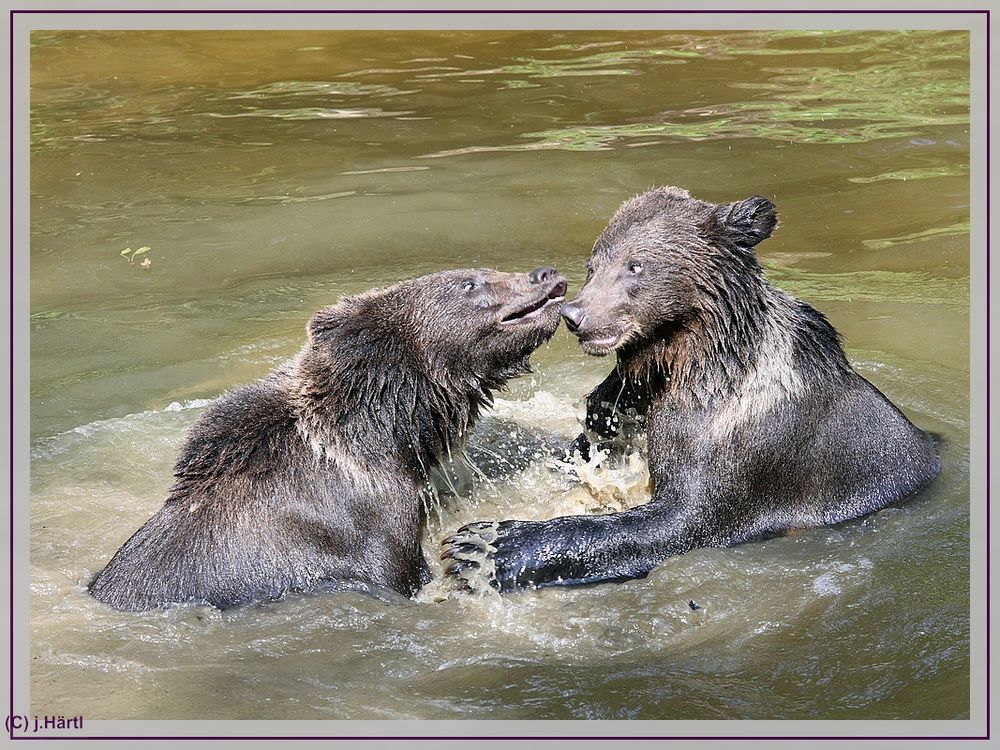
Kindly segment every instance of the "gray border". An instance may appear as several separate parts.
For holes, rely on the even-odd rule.
[[[876,7],[897,13],[875,13],[868,2],[831,2],[837,11],[857,11],[857,15],[800,15],[752,13],[744,3],[715,4],[713,13],[585,13],[609,7],[610,2],[514,2],[495,0],[484,8],[533,11],[517,15],[368,13],[352,15],[304,14],[234,15],[213,13],[77,15],[80,3],[4,3],[5,10],[63,10],[59,15],[17,15],[10,33],[14,88],[9,106],[14,106],[12,140],[15,145],[12,185],[28,184],[28,30],[33,29],[113,28],[242,29],[390,28],[403,29],[567,29],[640,28],[648,29],[835,28],[854,29],[943,28],[972,30],[972,186],[986,184],[986,30],[983,16],[959,15],[942,3],[886,1]],[[763,736],[854,736],[877,737],[983,736],[986,726],[986,635],[985,631],[986,555],[986,372],[987,286],[987,200],[981,188],[972,190],[972,357],[971,474],[972,656],[970,721],[766,721],[734,722],[438,721],[204,721],[176,722],[92,721],[79,736],[320,736],[562,736],[575,735],[688,737]],[[28,252],[13,252],[12,314],[11,329],[14,334],[12,400],[12,467],[19,467],[13,483],[14,571],[26,585],[12,592],[15,625],[14,696],[26,705],[28,662],[28,505],[28,428],[29,388],[28,293],[30,280]],[[29,248],[29,191],[15,188],[11,197],[12,248]],[[100,7],[128,12],[167,6],[173,11],[200,10],[202,2],[110,2]],[[470,3],[442,0],[436,3],[390,2],[377,4],[383,11],[458,10]],[[632,0],[627,10],[686,11],[696,5]],[[213,3],[214,10],[268,10],[279,4],[252,1]],[[344,2],[336,4],[337,11],[370,10],[373,2]],[[805,4],[774,0],[766,5],[781,10],[806,10]],[[966,10],[991,10],[992,3],[970,2]],[[898,11],[935,10],[935,15],[898,15]],[[540,10],[584,11],[573,15],[536,13]],[[303,10],[321,10],[322,3],[298,3]],[[699,746],[733,743],[699,742]],[[856,741],[858,747],[873,743]]]
[[[970,91],[970,211],[971,215],[970,242],[970,462],[970,719],[985,726],[987,735],[990,731],[989,704],[989,615],[987,608],[990,594],[989,505],[988,449],[989,367],[989,231],[989,151],[991,107],[987,110],[989,73],[992,67],[985,35],[973,34],[970,43],[971,86]]]

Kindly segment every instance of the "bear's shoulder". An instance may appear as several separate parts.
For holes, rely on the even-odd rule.
[[[265,474],[274,467],[282,464],[280,455],[288,451],[292,441],[296,436],[296,415],[287,396],[272,380],[268,379],[251,385],[240,387],[223,395],[209,406],[189,432],[174,469],[174,475],[180,480],[195,480],[237,473],[253,476]]]

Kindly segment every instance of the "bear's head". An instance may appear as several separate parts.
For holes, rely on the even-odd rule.
[[[533,351],[552,336],[559,323],[559,310],[566,291],[566,281],[550,266],[527,273],[510,273],[484,269],[451,270],[431,274],[343,299],[339,304],[319,311],[308,324],[312,350],[320,352],[331,368],[358,378],[364,372],[422,378],[443,388],[476,391],[501,387],[506,380],[528,371],[528,360]]]
[[[705,307],[724,305],[728,289],[759,279],[761,272],[752,248],[770,235],[777,223],[775,206],[765,198],[754,197],[734,203],[718,205],[692,198],[687,191],[674,187],[658,187],[629,200],[618,210],[595,243],[588,265],[588,279],[575,299],[561,309],[569,329],[577,335],[584,351],[598,357],[663,338],[703,312]]]

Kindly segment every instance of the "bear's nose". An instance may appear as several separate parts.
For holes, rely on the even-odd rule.
[[[529,273],[529,278],[532,283],[536,284],[545,282],[556,275],[557,271],[554,267],[548,266],[536,269]]]
[[[568,329],[572,332],[576,332],[584,320],[586,313],[578,303],[570,303],[563,306],[561,310],[561,314],[565,320]]]

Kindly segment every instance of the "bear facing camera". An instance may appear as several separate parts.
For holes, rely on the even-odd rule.
[[[921,490],[937,476],[940,465],[935,439],[915,426],[874,386],[850,367],[837,333],[821,312],[768,283],[753,248],[771,235],[777,224],[776,206],[761,196],[721,205],[696,199],[679,187],[659,187],[626,201],[593,246],[586,282],[575,299],[563,306],[562,316],[586,353],[596,356],[617,355],[616,367],[588,397],[587,430],[574,444],[586,458],[594,441],[612,447],[630,432],[645,433],[652,484],[652,501],[638,508],[600,516],[569,516],[543,521],[487,521],[470,524],[445,541],[450,574],[466,581],[479,562],[468,553],[489,545],[493,587],[500,590],[640,579],[666,558],[701,547],[725,547],[784,534],[790,530],[840,523],[886,507]]]
[[[281,597],[285,592],[327,590],[393,591],[410,597],[430,575],[419,544],[424,515],[420,491],[441,459],[460,447],[482,408],[492,404],[492,392],[528,370],[529,357],[556,330],[567,283],[550,267],[523,274],[483,270],[457,270],[432,274],[347,298],[316,313],[308,324],[308,340],[299,355],[257,383],[228,392],[210,405],[190,431],[174,469],[175,481],[162,508],[125,543],[88,587],[93,596],[119,610],[145,610],[172,603],[208,604],[222,608]]]

